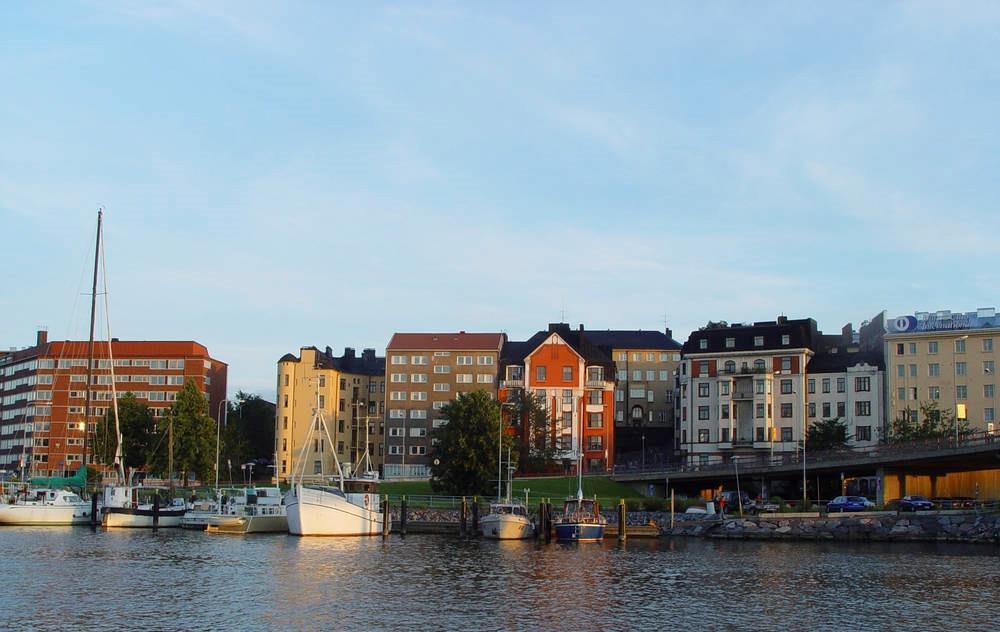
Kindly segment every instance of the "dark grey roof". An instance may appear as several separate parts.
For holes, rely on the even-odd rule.
[[[816,322],[810,318],[805,319],[758,322],[751,325],[737,324],[700,330],[692,333],[682,347],[684,354],[737,352],[742,351],[770,351],[782,349],[807,348],[813,349],[818,343],[818,334]],[[763,346],[754,345],[754,339],[759,336],[763,336]],[[734,338],[734,347],[726,347],[726,338]],[[785,345],[781,344],[782,335],[789,335],[789,343]],[[701,349],[700,340],[707,340],[707,348]]]
[[[594,344],[613,349],[647,349],[680,350],[682,344],[660,331],[626,330],[589,330],[585,332],[586,338]]]
[[[324,368],[335,369],[342,372],[373,376],[384,375],[385,369],[385,357],[376,356],[374,349],[365,349],[360,356],[356,355],[354,349],[348,347],[342,356],[333,356],[330,346],[323,351],[313,347],[304,348],[316,350],[316,368]],[[290,353],[284,355],[278,362],[294,361],[299,362],[300,358]]]
[[[809,362],[807,368],[807,373],[838,373],[845,372],[847,368],[861,364],[867,364],[884,370],[884,361],[883,354],[879,351],[849,351],[837,347],[835,351],[831,350],[820,352],[813,356]]]

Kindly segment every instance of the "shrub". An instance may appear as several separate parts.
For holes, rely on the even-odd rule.
[[[657,511],[661,511],[664,507],[664,500],[659,498],[647,498],[643,500],[643,507],[645,511],[653,512]]]

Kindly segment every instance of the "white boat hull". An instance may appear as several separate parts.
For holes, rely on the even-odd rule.
[[[489,514],[480,521],[483,536],[488,539],[507,540],[526,539],[533,538],[535,534],[535,527],[528,518],[524,516],[508,514]]]
[[[0,505],[0,525],[20,526],[59,526],[85,524],[89,524],[91,511],[90,503],[79,505],[46,505],[14,504]]]
[[[102,521],[103,526],[107,528],[153,528],[153,514],[152,509],[138,508],[122,508],[112,507],[104,509]],[[158,528],[171,528],[180,527],[186,510],[169,508],[170,509],[159,509]]]
[[[228,515],[216,515],[209,518],[207,530],[210,533],[230,533],[237,534],[260,533],[282,533],[288,531],[288,523],[287,516],[283,514],[275,515],[240,516]]]
[[[306,536],[368,536],[381,535],[383,522],[379,509],[378,496],[374,494],[348,494],[347,497],[361,503],[357,504],[340,495],[325,491],[302,486],[298,483],[285,495],[288,529],[290,534]]]

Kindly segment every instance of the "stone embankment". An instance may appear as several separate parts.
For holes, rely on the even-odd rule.
[[[950,512],[936,512],[932,514],[899,514],[887,512],[872,513],[800,516],[792,517],[780,514],[743,518],[688,520],[676,523],[672,530],[667,526],[663,531],[664,535],[722,538],[726,539],[871,541],[964,542],[1000,543],[1000,515]]]

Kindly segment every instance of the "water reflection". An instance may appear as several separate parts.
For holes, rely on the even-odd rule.
[[[396,629],[402,627],[458,629],[643,629],[679,626],[702,628],[736,627],[821,629],[834,627],[891,628],[909,620],[925,628],[981,625],[993,617],[1000,592],[1000,559],[995,548],[986,546],[808,543],[768,543],[689,540],[638,540],[570,545],[544,545],[529,541],[464,540],[456,537],[411,535],[405,539],[303,538],[267,535],[232,537],[175,531],[91,531],[85,528],[51,529],[0,529],[0,559],[4,559],[4,590],[0,591],[0,628],[145,627],[151,629]]]

